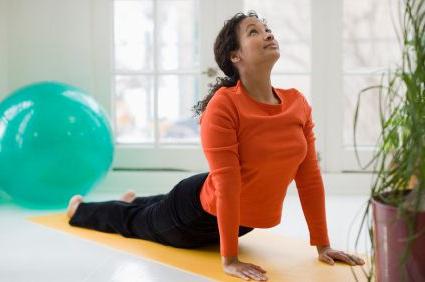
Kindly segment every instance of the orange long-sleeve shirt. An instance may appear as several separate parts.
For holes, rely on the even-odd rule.
[[[238,233],[239,225],[257,228],[268,228],[279,224],[281,220],[283,202],[289,183],[295,180],[304,215],[307,222],[310,235],[310,245],[329,245],[325,209],[325,199],[323,183],[316,155],[311,108],[302,94],[295,89],[273,89],[283,103],[274,105],[258,102],[248,94],[239,80],[235,87],[221,87],[210,100],[200,119],[202,147],[209,165],[209,174],[201,189],[200,198],[203,210],[217,216],[220,238],[220,252],[222,256],[238,256]]]

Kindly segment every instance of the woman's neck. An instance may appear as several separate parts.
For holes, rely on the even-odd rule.
[[[276,99],[273,93],[272,89],[270,76],[270,72],[264,72],[258,71],[260,72],[244,72],[240,74],[240,79],[245,89],[247,90],[248,94],[258,101],[262,102],[271,103],[269,102],[275,103]]]

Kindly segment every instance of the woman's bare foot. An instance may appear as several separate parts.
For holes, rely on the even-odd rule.
[[[68,206],[67,211],[67,215],[70,219],[74,215],[80,203],[83,202],[83,197],[80,195],[74,195],[70,200]]]
[[[131,191],[128,191],[121,196],[120,200],[125,202],[130,203],[136,198],[136,195],[134,191],[130,190]]]

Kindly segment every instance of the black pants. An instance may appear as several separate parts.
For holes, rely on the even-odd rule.
[[[144,239],[179,248],[195,248],[211,244],[219,243],[219,232],[216,216],[210,214],[203,210],[200,202],[199,195],[202,186],[209,172],[194,175],[182,180],[168,193],[145,197],[138,197],[131,203],[120,201],[112,201],[88,203],[81,203],[73,217],[69,221],[70,225],[87,228],[110,233],[118,233],[125,237]],[[253,230],[251,227],[239,226],[239,237]]]

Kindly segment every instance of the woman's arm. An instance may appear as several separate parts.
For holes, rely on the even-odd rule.
[[[304,215],[306,219],[310,235],[310,245],[323,246],[329,246],[330,244],[328,236],[327,227],[325,207],[325,197],[323,181],[318,163],[315,145],[315,136],[313,130],[314,124],[312,119],[311,108],[303,96],[302,96],[306,119],[303,129],[307,144],[307,153],[303,161],[298,168],[295,178],[295,180],[301,203]]]
[[[307,221],[310,234],[310,245],[316,245],[319,257],[319,260],[334,266],[334,260],[339,260],[351,265],[362,265],[365,263],[363,259],[345,252],[332,249],[330,245],[327,230],[325,206],[325,196],[323,184],[314,144],[315,138],[313,131],[314,124],[312,120],[311,108],[303,97],[305,106],[307,119],[304,128],[304,133],[307,143],[307,154],[304,160],[299,167],[295,179],[299,193],[301,204]]]
[[[225,93],[217,92],[211,99],[207,107],[202,116],[200,131],[202,147],[209,165],[211,181],[214,186],[214,191],[210,191],[209,196],[210,205],[215,208],[220,236],[220,252],[222,256],[230,257],[237,256],[238,252],[238,238],[240,214],[240,194],[242,182],[240,172],[240,166],[237,133],[238,122],[237,116],[232,107],[232,103]]]
[[[201,119],[201,141],[204,153],[209,164],[210,172],[215,190],[215,200],[220,239],[220,249],[222,265],[225,273],[229,275],[245,279],[266,280],[265,271],[260,267],[256,265],[239,261],[238,256],[238,239],[240,212],[240,203],[241,179],[240,171],[237,132],[238,122],[236,113],[232,107],[232,104],[225,95],[221,95],[217,92],[210,101]]]

